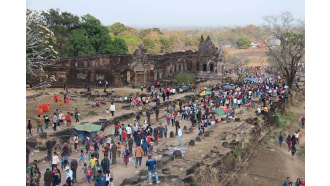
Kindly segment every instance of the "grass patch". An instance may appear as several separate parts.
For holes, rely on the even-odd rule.
[[[275,112],[274,117],[275,127],[278,128],[285,128],[287,124],[287,123],[281,115],[282,114],[276,113]]]
[[[293,107],[298,107],[297,103],[294,101],[292,101],[291,104]]]
[[[233,156],[235,157],[239,157],[237,156],[241,155],[242,151],[241,145],[237,145],[233,152]]]
[[[295,121],[296,119],[296,118],[293,112],[286,112],[285,117],[286,120]]]
[[[198,185],[198,181],[194,178],[193,179],[193,183],[192,181],[193,185]]]
[[[87,116],[91,115],[92,116],[98,115],[98,113],[94,111],[89,111],[87,115]]]
[[[304,156],[305,154],[305,144],[301,144],[300,147],[300,149],[298,153],[299,156]]]

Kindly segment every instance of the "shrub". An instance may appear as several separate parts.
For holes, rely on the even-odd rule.
[[[98,113],[94,111],[89,111],[87,115],[87,116],[92,115],[90,116],[97,115],[98,115]]]
[[[190,83],[194,83],[195,81],[195,75],[193,74],[183,73],[179,73],[181,74],[177,74],[175,78],[180,85],[182,85],[182,83],[188,84]]]

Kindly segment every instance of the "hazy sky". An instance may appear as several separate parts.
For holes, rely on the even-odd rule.
[[[282,11],[290,11],[295,19],[305,20],[305,0],[27,0],[27,8],[38,10],[46,10],[59,8],[62,11],[67,11],[76,15],[81,16],[88,13],[99,19],[105,25],[110,25],[116,22],[121,22],[126,25],[138,27],[170,27],[209,26],[215,27],[218,26],[243,26],[249,24],[262,25],[263,21],[262,17],[268,15],[277,15]]]

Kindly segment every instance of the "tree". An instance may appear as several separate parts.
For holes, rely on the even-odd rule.
[[[88,14],[81,17],[81,21],[79,25],[69,33],[69,36],[71,56],[87,55],[100,54],[126,54],[128,50],[126,44],[123,39],[117,38],[112,38],[109,34],[109,32],[107,28],[101,24],[101,21],[89,14]]]
[[[68,12],[60,12],[60,9],[51,9],[46,12],[42,11],[41,15],[44,16],[49,27],[54,33],[54,38],[50,40],[50,42],[54,47],[55,50],[58,51],[58,56],[61,57],[68,57],[69,55],[69,46],[68,35],[71,30],[79,25],[79,16],[74,15]]]
[[[86,36],[87,34],[86,30],[82,29],[76,29],[69,33],[68,39],[70,43],[69,49],[71,54],[74,56],[82,56],[95,54],[95,50],[93,46],[90,44],[89,40]]]
[[[56,81],[54,75],[51,75],[44,71],[43,67],[47,65],[51,64],[55,62],[57,52],[54,50],[53,46],[49,44],[49,39],[53,36],[53,32],[49,29],[44,17],[40,15],[37,11],[34,11],[27,9],[26,14],[26,70],[27,78],[34,80],[39,80],[39,83],[32,87],[34,88],[45,87],[50,86],[52,82]]]
[[[108,26],[108,28],[109,32],[114,34],[116,36],[127,29],[125,25],[119,22],[117,22],[115,23],[110,26]]]
[[[143,41],[139,38],[135,36],[131,35],[127,35],[120,37],[120,38],[124,40],[128,48],[128,53],[133,54],[134,52],[142,42]]]
[[[251,40],[249,38],[245,37],[242,37],[238,39],[236,43],[239,48],[244,49],[249,48],[251,44]]]
[[[267,16],[263,18],[267,23],[267,31],[272,39],[276,39],[280,41],[280,46],[267,45],[268,48],[267,55],[272,63],[280,70],[282,74],[286,79],[289,87],[292,88],[298,67],[300,63],[304,60],[305,52],[305,32],[304,23],[300,22],[301,25],[297,27],[294,26],[294,19],[291,13],[287,12],[283,12],[280,16]]]

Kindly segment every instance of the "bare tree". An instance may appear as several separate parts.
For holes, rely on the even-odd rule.
[[[51,82],[55,82],[55,76],[47,74],[44,70],[43,67],[52,63],[55,62],[57,52],[53,48],[49,43],[50,38],[54,36],[52,31],[48,27],[46,22],[42,16],[38,12],[27,9],[26,14],[26,72],[27,76],[38,79],[39,83],[35,84],[33,88],[41,88],[50,86]]]
[[[296,24],[294,19],[290,12],[284,12],[279,16],[267,16],[263,18],[267,23],[266,28],[272,39],[278,39],[280,43],[277,47],[272,44],[267,45],[268,48],[267,55],[269,58],[269,62],[274,63],[274,66],[278,68],[282,75],[282,76],[286,78],[289,87],[291,88],[295,78],[300,63],[304,60],[305,52],[305,26],[303,22],[297,22],[301,25]]]

